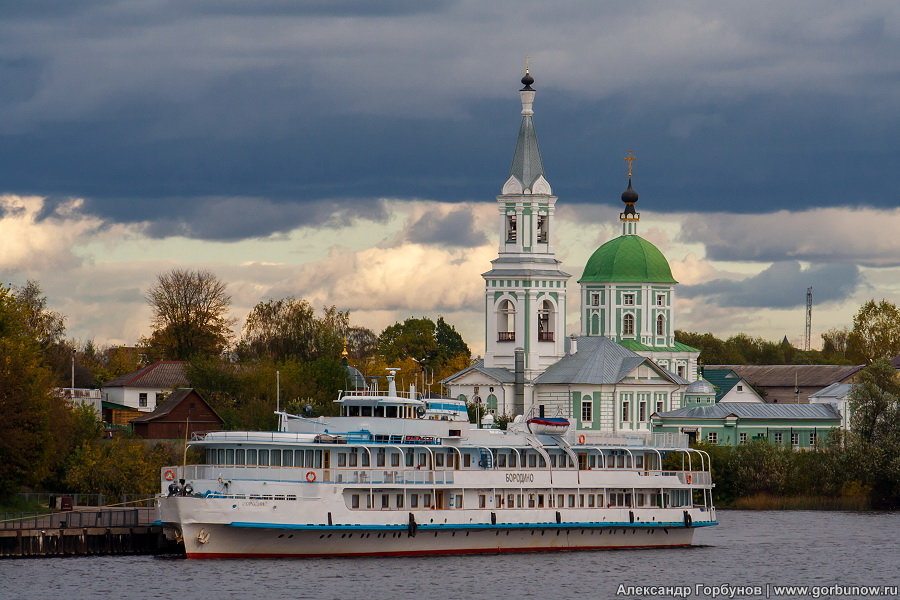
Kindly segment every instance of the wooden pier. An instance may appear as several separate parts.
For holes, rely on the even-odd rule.
[[[166,537],[163,527],[156,523],[156,508],[126,508],[100,507],[74,511],[22,517],[0,521],[0,558],[31,557],[52,557],[98,555],[180,553],[180,545]]]

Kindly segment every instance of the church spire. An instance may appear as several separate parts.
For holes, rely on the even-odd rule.
[[[637,224],[640,218],[640,213],[636,212],[635,205],[639,198],[638,193],[632,188],[633,162],[637,159],[633,151],[629,150],[624,159],[627,164],[627,170],[628,182],[627,189],[622,193],[621,198],[622,202],[625,203],[625,209],[620,215],[620,220],[623,224],[622,235],[637,235]]]
[[[502,190],[502,194],[540,194],[551,195],[552,191],[544,176],[544,172],[536,133],[533,122],[533,104],[536,92],[532,85],[535,81],[526,63],[525,73],[521,80],[523,86],[520,91],[522,121],[520,128],[509,176]]]

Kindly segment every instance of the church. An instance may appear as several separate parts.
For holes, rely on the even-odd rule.
[[[659,249],[638,234],[640,215],[636,208],[639,197],[632,185],[631,156],[626,159],[629,165],[627,187],[622,196],[621,235],[603,244],[592,254],[580,275],[578,293],[572,299],[580,314],[580,334],[566,337],[569,273],[562,271],[554,250],[554,218],[557,199],[544,172],[534,122],[535,81],[526,68],[520,92],[522,118],[509,175],[497,197],[499,250],[490,270],[483,273],[485,350],[483,359],[443,380],[452,397],[481,404],[486,412],[498,415],[563,416],[579,429],[609,432],[649,432],[652,415],[678,409],[691,402],[698,374],[699,350],[675,341],[675,284],[668,261]]]

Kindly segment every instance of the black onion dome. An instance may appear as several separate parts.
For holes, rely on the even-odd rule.
[[[627,189],[623,192],[621,196],[621,200],[625,203],[633,203],[638,201],[639,197],[637,192],[633,189],[631,180],[629,177],[628,185]]]
[[[532,90],[531,86],[535,81],[527,70],[520,82],[525,86],[522,91],[530,91]]]

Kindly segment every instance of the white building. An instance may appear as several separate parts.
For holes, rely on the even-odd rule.
[[[482,403],[488,412],[508,415],[531,414],[550,416],[563,415],[575,420],[579,428],[609,431],[649,431],[651,414],[681,408],[683,389],[696,378],[699,350],[675,342],[674,290],[676,283],[664,255],[651,243],[637,235],[640,214],[634,209],[639,196],[632,187],[630,166],[627,190],[623,193],[622,234],[600,246],[589,259],[579,280],[580,335],[565,338],[568,274],[562,271],[554,252],[554,220],[556,200],[544,172],[533,121],[534,80],[527,71],[520,91],[522,120],[510,173],[497,197],[499,250],[491,270],[483,274],[485,285],[485,358],[444,380],[453,397]]]
[[[123,407],[128,407],[144,412],[152,412],[166,397],[174,389],[189,386],[185,370],[185,363],[180,361],[159,361],[137,371],[119,377],[103,384],[101,389],[103,396],[103,402],[111,403]]]

